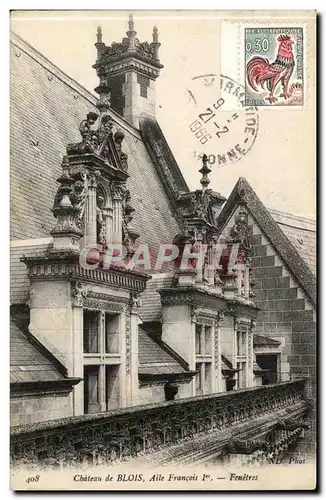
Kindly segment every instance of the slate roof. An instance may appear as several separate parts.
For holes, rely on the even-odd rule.
[[[316,222],[312,219],[281,212],[273,209],[269,209],[269,212],[287,237],[314,274],[316,274]]]
[[[147,322],[154,322],[161,321],[161,298],[157,288],[170,287],[172,282],[173,276],[169,274],[163,274],[157,274],[152,276],[152,279],[147,282],[145,291],[141,295],[141,306],[139,310],[139,315],[144,323]]]
[[[139,362],[139,374],[148,374],[152,375],[167,374],[186,374],[187,370],[166,350],[163,343],[160,345],[146,332],[139,326],[138,332]]]
[[[25,264],[20,259],[25,255],[26,257],[34,255],[44,255],[50,243],[39,244],[37,245],[33,244],[33,245],[27,243],[19,246],[14,246],[14,242],[12,242],[10,256],[10,300],[11,304],[25,304],[29,300],[30,284],[27,274],[27,269]]]
[[[61,175],[61,161],[68,143],[78,142],[80,138],[78,130],[79,124],[89,111],[95,110],[96,98],[16,35],[12,35],[11,48],[11,152],[11,239],[26,239],[47,237],[55,222],[51,209],[58,184],[55,180]],[[129,175],[128,186],[131,192],[131,200],[135,209],[133,224],[141,235],[138,242],[145,242],[155,249],[161,243],[170,243],[175,235],[181,231],[174,209],[157,170],[158,166],[153,164],[139,132],[113,111],[110,111],[114,122],[126,133],[122,147],[129,157]]]
[[[66,377],[56,368],[52,362],[33,345],[29,341],[25,334],[21,331],[14,321],[10,320],[10,383],[35,382],[44,382],[65,380]]]

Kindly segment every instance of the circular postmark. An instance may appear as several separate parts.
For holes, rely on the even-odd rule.
[[[191,85],[186,90],[189,105],[193,108],[192,116],[194,120],[189,123],[189,130],[192,136],[195,156],[200,158],[204,153],[208,156],[209,164],[220,167],[235,163],[249,154],[257,136],[259,126],[258,107],[245,105],[245,88],[230,77],[222,75],[207,74],[194,77]]]

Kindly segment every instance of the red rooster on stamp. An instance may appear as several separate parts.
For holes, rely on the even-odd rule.
[[[271,93],[266,98],[271,104],[275,103],[277,99],[274,94],[280,81],[283,87],[283,93],[278,96],[287,99],[291,96],[291,92],[289,90],[289,82],[294,69],[295,64],[292,46],[294,42],[289,35],[280,34],[277,39],[279,43],[278,52],[277,56],[274,62],[270,63],[268,59],[258,56],[252,58],[247,64],[247,79],[250,86],[255,92],[260,92],[259,87],[263,90],[267,89]]]

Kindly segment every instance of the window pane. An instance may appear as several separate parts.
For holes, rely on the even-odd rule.
[[[211,391],[211,363],[205,363],[205,393],[210,393]]]
[[[201,367],[202,363],[196,363],[196,371],[198,371],[197,375],[196,376],[196,395],[200,395],[203,394],[202,386],[203,384],[201,371]]]
[[[107,410],[118,408],[119,406],[120,397],[119,380],[118,374],[119,370],[119,366],[110,366],[106,365],[106,372],[105,376],[106,382],[106,402]]]
[[[206,325],[205,328],[205,354],[210,355],[208,354],[212,354],[212,327]]]
[[[114,315],[106,314],[105,329],[105,353],[119,353],[119,315]]]
[[[85,366],[84,369],[84,413],[95,413],[100,411],[99,396],[99,366]]]
[[[202,350],[201,349],[201,337],[202,325],[196,324],[195,338],[196,344],[196,354],[201,354]]]
[[[99,313],[96,311],[89,311],[85,310],[84,313],[84,353],[98,353],[98,341],[99,319]]]

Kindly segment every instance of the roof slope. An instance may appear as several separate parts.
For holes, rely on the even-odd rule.
[[[11,231],[13,239],[27,239],[47,237],[55,222],[51,209],[58,185],[56,180],[61,173],[61,162],[67,144],[80,141],[78,127],[88,112],[95,109],[96,98],[14,34],[11,45]],[[147,243],[155,248],[161,243],[168,243],[180,230],[175,212],[156,169],[152,162],[140,134],[122,118],[111,111],[113,119],[125,132],[123,150],[129,155],[129,175],[128,186],[131,192],[131,200],[135,209],[133,224],[141,235],[138,241]]]
[[[33,345],[29,341],[24,333],[19,328],[14,321],[10,320],[10,383],[33,382],[43,382],[65,380],[65,378],[49,359],[43,354]]]
[[[163,341],[160,346],[159,343],[152,339],[149,334],[139,327],[138,331],[139,355],[139,374],[148,374],[152,375],[169,374],[182,374],[188,371],[166,350]]]
[[[161,314],[162,310],[161,297],[158,291],[158,288],[166,287],[170,287],[173,279],[173,274],[159,274],[153,275],[152,279],[147,282],[145,291],[141,295],[141,306],[139,311],[139,315],[144,323],[147,322],[154,322],[161,321]]]
[[[44,255],[49,246],[49,243],[34,245],[23,245],[15,246],[15,242],[11,241],[10,262],[10,300],[11,304],[25,304],[29,300],[30,292],[30,282],[27,273],[27,268],[25,263],[21,262],[21,258],[24,256],[28,257],[38,255]]]
[[[245,202],[248,209],[265,235],[270,241],[293,275],[305,291],[313,303],[316,304],[316,278],[306,261],[283,229],[283,225],[277,223],[270,213],[258,197],[246,179],[240,177],[231,194],[218,217],[217,224],[220,231],[222,231],[233,212],[239,201]]]
[[[273,209],[269,209],[269,212],[287,237],[314,274],[316,274],[316,223],[314,220],[304,217],[296,216],[278,211]]]

